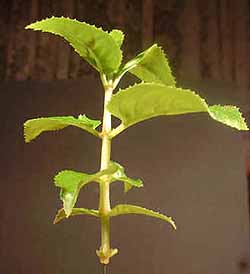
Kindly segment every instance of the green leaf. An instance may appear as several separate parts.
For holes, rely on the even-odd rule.
[[[91,182],[98,182],[98,183],[102,182],[102,176],[107,175],[111,177],[109,178],[113,178],[111,176],[117,172],[118,166],[113,164],[106,169],[93,174],[89,174],[70,170],[64,170],[59,172],[54,178],[55,184],[56,186],[61,188],[60,197],[60,198],[63,202],[63,207],[66,214],[66,217],[70,216],[71,213],[75,205],[80,191],[82,187]]]
[[[117,71],[121,63],[122,57],[122,53],[117,43],[109,33],[104,31],[100,28],[73,19],[61,17],[51,17],[31,24],[25,27],[28,29],[32,29],[36,31],[40,31],[47,32],[63,37],[74,48],[77,53],[91,65],[100,72],[107,75],[111,75]]]
[[[93,120],[88,118],[84,115],[80,115],[76,118],[72,116],[61,116],[55,117],[39,118],[27,120],[24,124],[24,132],[25,142],[29,142],[34,139],[38,136],[43,132],[46,131],[50,131],[59,130],[64,128],[68,126],[74,126],[83,129],[96,136],[99,137],[99,133],[94,129],[102,123],[98,120]]]
[[[173,76],[167,59],[162,49],[155,43],[153,46],[138,55],[133,59],[128,62],[121,70],[120,74],[121,76],[128,71],[136,76],[140,79],[145,82],[150,82],[159,83],[171,86],[175,86],[175,80]]]
[[[190,90],[151,83],[141,83],[120,91],[114,95],[108,105],[108,109],[111,113],[122,121],[123,129],[141,121],[154,117],[164,115],[173,115],[200,112],[206,112],[214,119],[231,127],[241,130],[249,130],[237,107],[227,106],[208,106],[204,99]]]
[[[111,211],[109,215],[111,217],[127,214],[134,214],[145,215],[157,218],[165,221],[169,223],[173,226],[174,229],[176,229],[176,226],[174,222],[171,217],[166,216],[162,214],[145,208],[138,206],[126,204],[122,204],[115,206]]]
[[[233,106],[225,106],[215,105],[209,107],[209,113],[212,118],[220,122],[237,129],[244,130],[248,130],[248,129],[247,125],[246,125],[241,113],[237,107]]]
[[[143,187],[143,183],[141,179],[134,179],[127,177],[127,176],[123,167],[119,164],[115,162],[111,162],[111,165],[113,165],[116,167],[116,171],[115,172],[111,174],[111,182],[118,181],[124,182],[124,191],[127,192],[133,187]]]
[[[124,33],[122,31],[115,29],[113,30],[109,33],[111,36],[116,42],[119,47],[121,47],[123,43],[124,39]]]
[[[61,188],[61,190],[60,197],[63,202],[63,207],[65,211],[67,218],[71,213],[73,208],[77,200],[79,193],[80,189],[88,183],[94,181],[95,177],[95,175],[90,175],[85,173],[68,170],[65,170],[60,172],[56,175],[54,179],[55,183],[56,186]]]
[[[71,213],[70,216],[81,215],[89,215],[97,217],[99,217],[99,213],[98,210],[82,208],[73,208]],[[63,208],[57,212],[57,213],[53,222],[55,224],[59,222],[65,218],[67,218],[66,214]]]

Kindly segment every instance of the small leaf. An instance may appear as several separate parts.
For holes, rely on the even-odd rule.
[[[24,124],[24,130],[25,142],[29,142],[34,139],[38,136],[43,132],[46,131],[50,131],[59,130],[64,128],[68,126],[74,126],[82,129],[98,137],[99,137],[99,133],[94,129],[102,123],[98,120],[93,120],[88,118],[84,115],[80,115],[79,114],[78,119],[72,116],[61,116],[55,117],[39,118],[27,120]]]
[[[61,17],[51,17],[31,24],[25,27],[28,29],[32,29],[36,31],[40,31],[47,32],[63,37],[67,41],[68,41],[78,54],[82,57],[91,65],[100,72],[105,73],[103,74],[111,75],[117,71],[121,63],[122,57],[122,53],[116,41],[106,32],[101,29],[83,22],[78,21],[74,19],[67,18]]]
[[[111,217],[127,214],[134,214],[145,215],[157,218],[165,221],[169,223],[173,226],[174,229],[176,229],[176,226],[174,222],[171,217],[166,216],[162,214],[145,208],[138,206],[126,204],[122,204],[115,206],[111,211],[109,215]]]
[[[122,31],[115,29],[113,30],[109,33],[111,36],[116,42],[119,47],[121,47],[123,43],[124,39],[124,33]]]
[[[227,125],[237,129],[244,130],[248,130],[248,128],[245,122],[245,119],[243,118],[241,113],[237,107],[233,106],[225,106],[215,105],[209,107],[209,113],[212,118]]]
[[[145,82],[150,82],[159,83],[171,86],[175,86],[175,80],[173,76],[167,59],[162,49],[155,43],[153,46],[138,55],[133,59],[128,62],[121,70],[120,74],[121,76],[128,72],[132,73],[140,79]]]
[[[117,181],[121,181],[124,182],[124,191],[127,192],[133,187],[143,187],[143,183],[141,179],[134,179],[127,177],[127,176],[123,167],[119,164],[115,162],[111,162],[111,165],[113,165],[117,168],[115,172],[111,174],[111,182]]]
[[[89,215],[97,217],[99,217],[99,213],[98,210],[82,208],[73,208],[71,213],[70,216],[81,215]],[[57,212],[57,213],[53,222],[55,224],[59,222],[65,218],[67,218],[66,214],[63,208]]]
[[[207,112],[213,119],[239,130],[248,130],[248,128],[240,113],[236,107],[222,106],[208,106],[204,99],[190,90],[151,83],[141,83],[120,91],[114,95],[108,105],[108,109],[111,113],[122,121],[123,129],[141,121],[154,117],[164,115],[174,115],[199,112]]]
[[[54,179],[55,183],[56,186],[61,188],[61,190],[60,197],[63,202],[63,207],[65,211],[67,217],[70,215],[78,197],[80,189],[85,185],[93,181],[95,177],[95,175],[91,175],[84,173],[69,170],[65,170],[60,172],[56,175]]]
[[[101,182],[101,180],[102,176],[107,175],[111,176],[113,174],[117,171],[118,167],[115,165],[111,165],[106,169],[93,174],[89,174],[70,170],[64,170],[59,172],[54,178],[55,184],[56,186],[61,188],[60,197],[63,202],[63,207],[67,217],[70,215],[75,205],[80,191],[82,187],[91,182]]]

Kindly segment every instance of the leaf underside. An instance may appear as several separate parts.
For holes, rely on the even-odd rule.
[[[126,214],[133,214],[144,215],[154,217],[165,221],[171,224],[174,229],[176,229],[176,226],[174,222],[171,217],[166,216],[162,214],[139,206],[126,204],[121,204],[116,206],[111,210],[111,211],[109,215],[111,217],[113,217]]]
[[[156,43],[148,49],[138,55],[133,59],[128,62],[122,69],[120,73],[122,75],[127,72],[129,72],[133,74],[143,81],[148,82],[164,84],[170,86],[175,86],[175,80],[170,68],[168,61],[162,49]]]
[[[71,213],[70,216],[83,215],[88,215],[96,217],[99,217],[99,213],[98,210],[82,208],[73,208]],[[59,210],[56,215],[53,222],[54,224],[58,223],[65,218],[67,218],[67,216],[63,208]]]
[[[24,124],[24,133],[25,141],[28,142],[32,141],[34,139],[39,136],[42,132],[47,131],[53,131],[62,129],[69,126],[74,126],[82,129],[96,136],[99,136],[98,132],[95,129],[102,123],[98,120],[93,120],[88,118],[84,115],[80,115],[76,118],[72,116],[61,116],[55,117],[39,118],[27,120]]]
[[[158,116],[165,115],[174,115],[201,112],[206,112],[214,119],[222,123],[239,130],[249,130],[241,114],[237,108],[233,106],[208,106],[204,99],[203,99],[192,91],[185,89],[167,86],[161,84],[147,83],[141,83],[120,91],[114,95],[108,105],[109,111],[115,116],[120,119],[125,127],[127,127],[144,120]]]
[[[77,21],[77,20],[68,18],[60,17],[51,17],[31,24],[25,27],[27,29],[31,29],[37,31],[47,32],[63,37],[74,48],[76,52],[92,66],[100,72],[107,75],[111,75],[117,71],[121,63],[122,57],[122,53],[118,45],[117,40],[113,39],[112,35],[104,31],[100,28],[95,27],[94,25],[90,25],[84,22]]]

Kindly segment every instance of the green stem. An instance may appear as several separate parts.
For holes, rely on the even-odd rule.
[[[117,251],[110,248],[110,218],[108,215],[111,209],[110,202],[110,181],[108,176],[104,175],[100,184],[99,211],[100,216],[101,220],[101,245],[100,249],[97,253],[100,259],[100,262],[104,264],[108,264],[110,257],[114,255]],[[106,82],[104,86],[105,90],[104,107],[103,118],[103,122],[101,136],[102,140],[101,161],[101,166],[100,171],[108,168],[110,162],[111,148],[111,139],[109,135],[112,127],[111,122],[111,115],[109,111],[108,111],[106,107],[112,96],[113,89],[112,85],[107,85]]]

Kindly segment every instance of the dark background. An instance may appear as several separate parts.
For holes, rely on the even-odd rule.
[[[65,1],[24,1],[1,1],[0,32],[1,92],[0,114],[2,118],[0,140],[1,152],[0,246],[0,273],[6,274],[21,273],[100,273],[101,269],[94,251],[99,247],[99,223],[91,217],[75,217],[56,225],[51,224],[55,214],[61,206],[57,190],[53,184],[53,175],[64,168],[94,173],[99,167],[100,142],[90,135],[75,128],[68,128],[57,133],[44,134],[29,145],[24,144],[22,133],[22,124],[26,119],[43,116],[86,114],[93,118],[100,119],[103,96],[99,80],[96,74],[62,41],[52,36],[23,30],[24,26],[35,20],[54,15],[66,15],[111,29],[116,27],[125,31],[127,35],[124,47],[128,59],[155,41],[159,42],[167,52],[179,85],[195,89],[211,103],[234,104],[239,105],[248,118],[249,110],[249,1],[112,1]],[[127,173],[131,176],[143,178],[145,187],[123,194],[121,184],[112,185],[112,205],[119,203],[134,203],[163,212],[174,217],[178,226],[177,232],[173,232],[168,224],[142,216],[127,216],[115,218],[112,222],[112,246],[121,252],[111,260],[110,273],[216,273],[249,273],[249,233],[247,180],[248,164],[248,136],[210,120],[205,114],[171,117],[162,117],[146,121],[122,133],[113,143],[112,158],[127,167]],[[96,209],[98,202],[98,189],[91,185],[83,190],[77,205]]]

